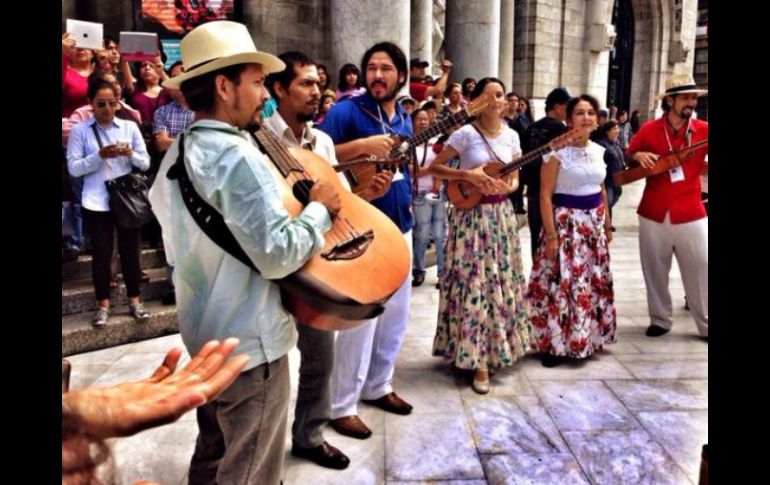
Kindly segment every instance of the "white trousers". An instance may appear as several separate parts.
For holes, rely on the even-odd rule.
[[[337,332],[334,363],[331,379],[331,419],[357,414],[357,404],[359,399],[377,399],[392,392],[392,380],[396,357],[401,346],[408,322],[411,291],[411,278],[407,277],[402,285],[386,303],[384,312],[380,316],[351,329]],[[409,254],[412,255],[412,234],[410,230],[404,236],[409,248]]]
[[[672,304],[669,288],[669,277],[672,260],[672,254],[676,256],[690,312],[701,336],[708,336],[708,218],[681,224],[671,224],[668,213],[663,222],[659,223],[639,216],[639,241],[641,265],[645,280],[649,314],[652,324],[667,329],[672,328]]]

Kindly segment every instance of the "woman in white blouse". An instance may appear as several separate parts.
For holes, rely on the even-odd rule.
[[[448,230],[440,289],[440,301],[437,327],[433,348],[433,355],[442,356],[458,368],[474,371],[472,389],[481,394],[490,391],[489,371],[511,365],[529,349],[529,317],[524,297],[525,287],[520,243],[514,210],[507,194],[518,187],[518,173],[514,172],[503,179],[490,177],[482,170],[487,163],[508,162],[520,156],[521,151],[518,134],[508,127],[502,118],[505,88],[500,79],[484,78],[477,83],[471,95],[471,100],[489,92],[497,100],[470,124],[464,126],[451,135],[445,147],[430,167],[430,172],[442,179],[469,181],[485,194],[477,206],[469,209],[451,208],[448,217]],[[459,156],[460,168],[447,167],[447,161]]]
[[[538,350],[543,353],[542,363],[546,368],[558,365],[564,358],[585,359],[608,344],[615,342],[616,314],[608,245],[612,238],[605,186],[606,167],[603,160],[604,148],[590,140],[585,145],[568,147],[547,155],[541,168],[540,204],[543,224],[539,247],[534,260],[528,290],[534,339]],[[596,128],[598,103],[594,97],[584,94],[571,100],[567,107],[567,124],[572,128]]]

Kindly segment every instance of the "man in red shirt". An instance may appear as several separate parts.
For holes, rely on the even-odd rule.
[[[704,160],[708,152],[707,148],[701,148],[679,166],[660,174],[648,177],[638,211],[640,257],[647,291],[648,307],[651,321],[646,336],[655,337],[668,333],[672,325],[672,304],[668,286],[672,255],[676,256],[691,313],[701,336],[708,339],[708,218],[701,200],[700,174],[706,165]],[[708,122],[691,118],[697,103],[697,97],[708,92],[697,87],[689,75],[675,75],[666,81],[666,91],[656,98],[662,100],[663,117],[644,124],[627,149],[626,156],[629,163],[652,168],[658,158],[708,138]]]
[[[426,77],[425,70],[429,65],[428,61],[423,61],[418,58],[414,58],[410,60],[410,81],[409,88],[410,96],[419,102],[423,101],[430,97],[434,99],[442,99],[443,94],[447,84],[452,64],[449,60],[444,60],[440,65],[442,72],[441,77],[435,81],[434,85],[429,85],[424,82]]]

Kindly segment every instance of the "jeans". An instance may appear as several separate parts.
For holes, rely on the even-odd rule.
[[[65,238],[64,245],[65,249],[75,250],[79,251],[83,249],[83,226],[81,210],[83,183],[83,177],[74,177],[70,176],[70,183],[74,196],[71,209],[67,208],[67,215],[63,214],[63,218],[71,218],[71,220],[63,221],[63,225],[71,225],[72,232]],[[65,209],[63,203],[63,210]]]
[[[437,264],[439,279],[441,276],[444,257],[444,248],[446,233],[447,213],[445,192],[441,191],[439,196],[432,200],[426,196],[429,192],[421,189],[413,202],[414,206],[415,225],[413,233],[413,276],[425,275],[425,252],[431,236],[435,244],[437,259]]]

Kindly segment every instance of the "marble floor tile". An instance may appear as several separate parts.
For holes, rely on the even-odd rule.
[[[145,345],[140,346],[136,345],[131,346],[126,353],[165,353],[175,347],[180,347],[187,353],[186,349],[179,333],[169,335],[152,339]]]
[[[601,381],[534,381],[533,386],[560,431],[575,430],[584,431],[614,429],[626,430],[639,428],[639,425],[628,410],[623,405]]]
[[[413,406],[412,414],[428,414],[459,415],[464,412],[459,390],[452,390],[454,379],[447,369],[435,372],[419,370],[408,370],[396,369],[392,386],[399,396]]]
[[[133,343],[114,347],[75,355],[71,355],[65,358],[70,361],[74,368],[75,365],[95,364],[107,364],[111,365],[124,354],[130,350],[133,346],[138,345]],[[140,342],[141,346],[144,347],[144,342]]]
[[[632,375],[617,361],[615,356],[602,352],[597,352],[588,359],[578,360],[570,360],[552,368],[542,366],[539,355],[535,358],[526,359],[522,364],[522,369],[530,381],[545,380],[551,380],[612,379],[633,379]],[[611,344],[605,348],[612,348]]]
[[[621,355],[615,357],[636,379],[708,379],[708,354],[702,353],[694,354],[671,354],[657,355],[651,354],[629,355]]]
[[[606,381],[605,383],[627,408],[632,411],[658,411],[684,409],[708,409],[708,380],[688,379],[686,380],[641,380],[619,381]]]
[[[421,369],[430,370],[442,367],[450,367],[441,356],[432,356],[433,336],[409,336],[404,338],[403,342],[396,359],[396,369]]]
[[[111,365],[109,364],[84,364],[80,363],[72,366],[70,377],[70,390],[76,390],[88,387],[109,369]]]
[[[580,466],[573,456],[567,453],[557,454],[514,453],[510,454],[482,455],[482,460],[487,479],[488,485],[590,485]]]
[[[643,354],[675,354],[698,353],[708,353],[708,342],[698,337],[696,333],[688,332],[684,334],[673,332],[662,337],[658,338],[642,337],[644,338],[635,338],[630,340]],[[694,330],[694,328],[689,328],[689,330]]]
[[[690,484],[689,480],[682,470],[658,443],[654,441],[646,431],[640,429],[636,430],[608,430],[588,432],[564,431],[564,436],[578,461],[592,482],[604,485],[646,484],[655,485],[672,484],[670,485]]]
[[[190,460],[192,456],[198,431],[195,421],[180,421],[169,425],[144,431],[131,437],[114,440],[113,447],[117,471],[118,483],[132,484],[141,479],[145,479],[164,484],[181,483],[188,471]]]
[[[562,439],[558,430],[542,405],[536,397],[526,397],[516,398],[507,396],[502,398],[483,396],[473,400],[466,400],[465,404],[469,414],[469,422],[478,451],[483,454],[516,453],[568,453],[568,449]]]
[[[488,485],[488,482],[486,480],[478,479],[472,479],[470,480],[442,480],[420,481],[386,481],[387,485]]]
[[[152,375],[155,370],[161,365],[165,357],[165,353],[125,353],[119,358],[97,379],[90,385],[93,387],[108,386],[127,381],[135,381],[144,379]],[[184,365],[183,359],[180,359],[179,368]]]
[[[635,413],[638,419],[642,425],[649,433],[668,453],[674,460],[687,474],[694,484],[698,482],[700,468],[702,444],[708,444],[708,410],[695,411],[645,412]]]
[[[386,480],[391,481],[465,479],[480,479],[485,477],[465,414],[449,416],[436,416],[416,415],[400,416],[390,415],[386,416]]]

